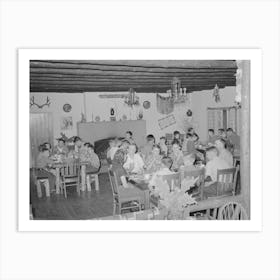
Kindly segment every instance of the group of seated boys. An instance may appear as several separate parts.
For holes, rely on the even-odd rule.
[[[100,161],[97,155],[94,151],[94,146],[90,143],[83,143],[80,137],[74,137],[74,145],[72,149],[69,149],[66,144],[66,141],[62,138],[57,138],[58,144],[52,149],[51,144],[47,142],[40,145],[38,154],[35,165],[36,169],[35,174],[37,178],[43,178],[47,177],[49,180],[50,188],[51,192],[55,191],[56,174],[55,169],[55,164],[64,161],[68,162],[73,160],[78,159],[82,162],[86,162],[86,174],[94,173],[98,171],[100,167]]]

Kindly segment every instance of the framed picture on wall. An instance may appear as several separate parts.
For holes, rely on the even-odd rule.
[[[62,117],[61,120],[60,126],[61,130],[72,130],[73,128],[73,120],[71,116],[67,117]]]
[[[176,123],[176,120],[173,114],[171,115],[170,115],[161,119],[158,120],[159,126],[161,129],[162,131],[165,127],[166,128]]]

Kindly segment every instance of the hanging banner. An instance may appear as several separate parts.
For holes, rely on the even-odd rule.
[[[173,112],[174,110],[174,101],[172,97],[164,97],[157,94],[157,111],[161,114],[169,114]]]

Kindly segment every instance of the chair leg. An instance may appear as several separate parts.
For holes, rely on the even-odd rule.
[[[41,184],[40,180],[37,180],[36,184],[37,192],[38,197],[41,198],[42,196]]]
[[[63,187],[64,189],[64,195],[66,199],[67,197],[66,184],[64,183]]]
[[[46,196],[49,197],[50,197],[50,191],[49,180],[45,180],[44,184],[45,186]]]
[[[98,174],[96,174],[94,175],[95,185],[95,190],[98,191],[99,191],[99,179]]]
[[[86,176],[87,190],[90,191],[91,191],[91,179],[90,181],[91,178],[90,177],[92,176],[88,175]]]

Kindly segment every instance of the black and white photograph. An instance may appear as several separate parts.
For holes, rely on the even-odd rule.
[[[250,60],[112,60],[30,60],[29,70],[30,102],[30,220],[167,220],[209,220],[250,220],[250,66]]]
[[[158,0],[154,1],[130,0],[89,1],[85,0],[0,0],[0,200],[0,280],[207,280],[279,280],[280,274],[280,187],[280,90],[280,0]]]

